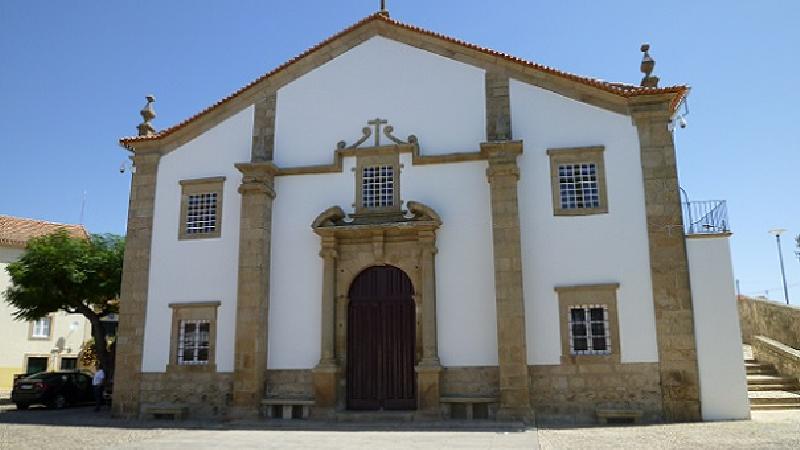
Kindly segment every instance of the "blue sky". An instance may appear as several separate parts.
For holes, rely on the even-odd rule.
[[[378,9],[379,0],[232,1],[76,1],[2,0],[0,8],[0,213],[65,222],[79,221],[83,191],[88,192],[84,224],[93,232],[124,233],[130,178],[117,170],[127,154],[116,144],[120,136],[134,134],[146,93],[156,94],[157,128],[162,128],[186,118],[314,44]],[[800,305],[800,267],[791,237],[800,233],[797,172],[800,167],[799,85],[800,2],[791,1],[613,2],[563,1],[387,0],[393,18],[572,72],[609,80],[639,82],[640,43],[648,40],[662,84],[687,83],[694,87],[689,100],[689,127],[676,132],[681,183],[692,199],[723,199],[728,200],[735,271],[743,293],[783,299],[775,241],[766,231],[777,226],[788,229],[783,248],[792,303]]]

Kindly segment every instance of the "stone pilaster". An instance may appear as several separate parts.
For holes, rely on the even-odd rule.
[[[422,342],[423,352],[422,359],[416,367],[418,391],[418,408],[421,414],[428,416],[438,416],[440,412],[440,384],[442,368],[438,356],[435,280],[435,255],[437,251],[435,244],[435,230],[426,230],[418,232],[421,253],[420,258],[422,306]]]
[[[254,115],[254,122],[251,155],[251,161],[258,162],[271,161],[273,157],[275,129],[275,120],[276,94],[273,92],[255,104]]]
[[[664,410],[665,419],[672,421],[692,421],[701,419],[700,410],[697,355],[695,343],[693,310],[682,218],[675,151],[672,134],[668,128],[671,111],[669,98],[652,98],[632,99],[631,114],[639,134],[650,256],[650,262]]]
[[[124,264],[120,296],[119,328],[117,338],[117,348],[114,374],[115,386],[113,394],[113,414],[118,417],[130,418],[139,416],[141,371],[149,280],[149,274],[152,232],[157,170],[161,155],[158,151],[135,153],[133,160],[135,171],[132,176]]]
[[[336,359],[335,348],[335,329],[336,263],[338,255],[336,249],[336,237],[328,235],[321,235],[322,242],[320,255],[323,259],[323,277],[321,311],[321,355],[319,363],[313,370],[313,378],[315,401],[314,415],[318,416],[332,412],[336,405],[337,399],[337,383],[340,372]]]
[[[264,393],[267,356],[267,331],[269,304],[270,259],[272,203],[275,196],[274,179],[277,169],[271,162],[236,164],[243,176],[239,191],[241,195],[241,207],[237,305],[234,358],[233,397],[234,415],[256,414]]]
[[[498,419],[532,420],[527,362],[525,317],[522,281],[521,248],[517,185],[519,177],[517,157],[522,151],[522,141],[502,141],[481,144],[481,150],[487,157],[489,166],[486,173],[490,185],[496,301],[500,395],[500,408],[497,414]]]
[[[509,78],[507,74],[497,71],[487,71],[485,75],[485,87],[487,140],[490,141],[508,140],[512,139],[509,84]]]

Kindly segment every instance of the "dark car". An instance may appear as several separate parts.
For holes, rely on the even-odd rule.
[[[23,410],[34,404],[43,404],[53,408],[63,408],[71,404],[79,404],[93,401],[93,396],[91,379],[88,375],[78,372],[65,372],[42,372],[26,376],[15,381],[12,392],[11,399],[16,404],[17,408]]]

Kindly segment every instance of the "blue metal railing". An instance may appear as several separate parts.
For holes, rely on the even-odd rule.
[[[726,233],[730,231],[728,218],[726,201],[722,200],[713,200],[709,201],[694,201],[682,203],[683,209],[684,228],[685,234],[711,234]]]

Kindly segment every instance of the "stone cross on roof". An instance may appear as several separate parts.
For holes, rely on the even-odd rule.
[[[367,121],[368,125],[374,126],[375,131],[374,133],[375,145],[376,147],[380,145],[380,129],[381,125],[389,123],[386,119],[375,118],[375,119]]]

